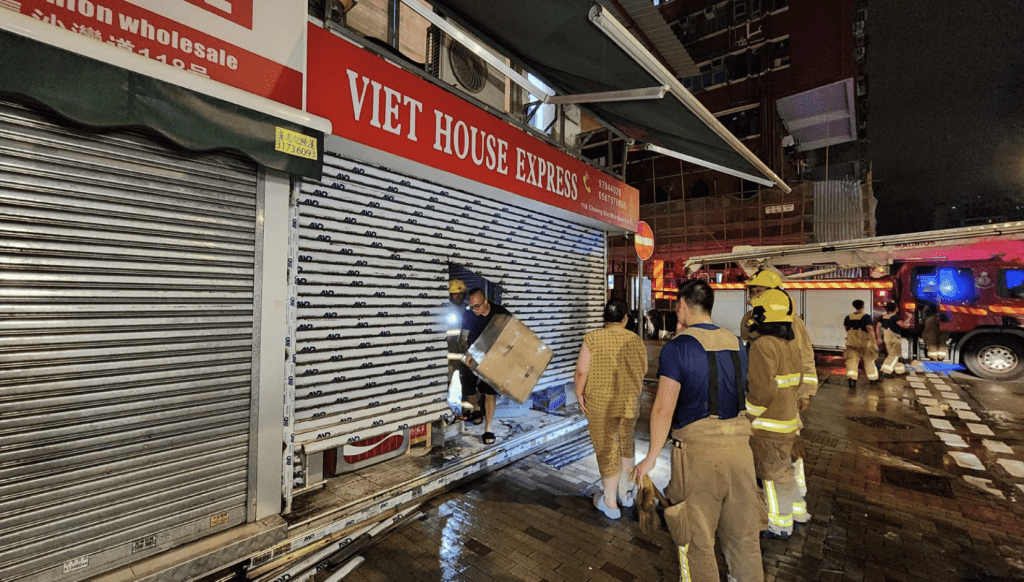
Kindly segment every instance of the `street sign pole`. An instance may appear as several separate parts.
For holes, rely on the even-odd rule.
[[[638,267],[635,302],[637,333],[643,339],[644,320],[645,314],[642,313],[643,286],[643,262],[653,256],[654,246],[654,236],[651,227],[645,221],[639,221],[637,231],[634,236],[635,246],[638,259]]]

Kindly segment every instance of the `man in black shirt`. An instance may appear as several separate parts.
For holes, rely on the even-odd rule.
[[[511,315],[509,311],[500,305],[492,304],[488,301],[483,290],[479,288],[472,288],[467,295],[469,306],[469,311],[463,319],[463,324],[467,332],[467,345],[471,346],[481,334],[489,322],[498,314]],[[497,391],[491,386],[470,371],[462,379],[464,385],[463,389],[464,393],[472,393],[465,384],[473,383],[477,391],[483,395],[485,419],[484,433],[482,437],[483,444],[491,444],[495,442],[495,437],[492,428]]]

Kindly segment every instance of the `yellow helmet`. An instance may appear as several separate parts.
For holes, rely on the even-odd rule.
[[[749,325],[767,323],[793,323],[793,303],[789,296],[783,291],[778,289],[770,289],[750,301],[753,308]]]
[[[783,281],[781,275],[774,270],[766,269],[759,269],[751,278],[746,281],[746,287],[764,287],[772,289],[781,289]]]
[[[449,284],[449,294],[465,293],[467,289],[465,284],[462,280],[456,279],[452,279]]]

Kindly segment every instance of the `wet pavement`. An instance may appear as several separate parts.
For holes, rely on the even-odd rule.
[[[1024,383],[986,382],[955,372],[950,375],[915,369],[910,376],[869,385],[863,376],[855,389],[848,388],[840,359],[824,358],[818,362],[822,387],[803,417],[811,524],[786,541],[761,540],[767,581],[911,581],[1024,580]],[[422,514],[360,553],[363,560],[345,579],[353,581],[428,580],[507,581],[651,581],[680,579],[675,549],[666,529],[649,536],[641,532],[634,512],[627,509],[619,522],[606,519],[590,503],[600,481],[586,431],[575,431],[542,450],[430,499],[418,509]],[[655,389],[652,383],[645,392],[637,435],[637,459],[648,449],[647,418]],[[651,478],[662,488],[669,481],[667,448]]]

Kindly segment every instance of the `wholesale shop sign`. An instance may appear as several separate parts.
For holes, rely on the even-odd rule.
[[[341,137],[535,200],[632,231],[637,227],[639,210],[638,191],[543,142],[477,107],[311,23],[308,28],[307,111],[332,120],[335,133]]]
[[[54,34],[78,34],[125,50],[297,108],[302,108],[303,77],[302,73],[305,43],[306,1],[297,0],[0,0],[0,7],[15,11],[55,26]]]

